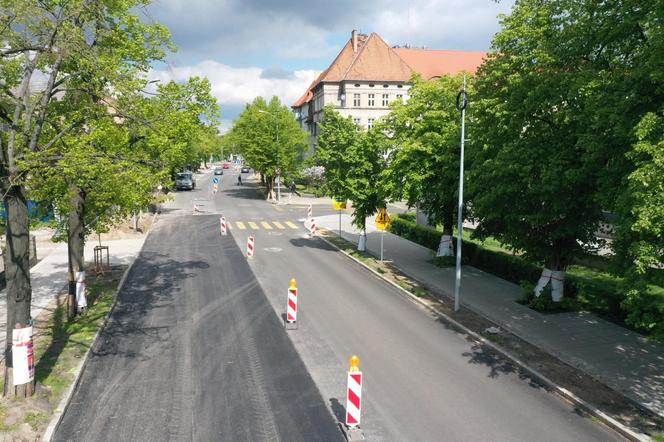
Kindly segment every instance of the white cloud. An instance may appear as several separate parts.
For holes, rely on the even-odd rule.
[[[278,96],[284,105],[290,106],[305,92],[306,88],[313,80],[314,70],[301,70],[295,71],[287,78],[262,78],[264,69],[255,67],[245,68],[235,68],[215,61],[207,60],[192,66],[178,67],[167,70],[155,70],[150,73],[149,78],[156,79],[166,82],[170,80],[182,82],[193,76],[206,77],[210,80],[213,94],[217,99],[222,108],[222,115],[226,116],[224,110],[225,106],[237,109],[259,96],[269,99],[273,96]]]

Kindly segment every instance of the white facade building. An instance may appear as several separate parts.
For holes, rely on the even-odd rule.
[[[353,31],[350,39],[329,67],[319,75],[307,89],[305,93],[292,107],[302,128],[310,133],[310,150],[315,150],[319,124],[324,106],[332,104],[340,114],[346,117],[350,116],[359,127],[370,128],[376,121],[390,112],[390,103],[400,99],[407,100],[411,77],[417,73],[427,80],[446,74],[455,74],[462,71],[474,73],[487,53],[478,52],[446,51],[391,47],[376,33],[366,35]]]

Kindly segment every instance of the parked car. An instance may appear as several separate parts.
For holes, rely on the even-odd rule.
[[[230,164],[228,163],[224,163],[223,165],[223,169],[228,169],[230,168]]]
[[[214,175],[223,175],[223,169],[220,167],[216,167],[214,171]]]
[[[195,179],[192,173],[187,171],[188,172],[182,172],[177,174],[175,182],[176,182],[176,190],[194,190],[196,185]]]
[[[250,172],[250,168],[246,166],[243,166],[241,169],[241,173],[248,173]]]

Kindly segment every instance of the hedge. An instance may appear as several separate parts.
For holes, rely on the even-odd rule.
[[[473,242],[462,240],[463,247],[462,262],[509,281],[519,284],[523,281],[537,281],[541,273],[542,268],[519,257],[502,252],[488,250]],[[439,245],[442,232],[432,228],[419,225],[405,218],[401,214],[392,218],[390,230],[394,234],[419,244],[432,250],[437,250]],[[567,279],[565,290],[570,294],[576,293],[576,289]],[[443,260],[437,259],[439,265]],[[456,245],[456,238],[454,244]]]

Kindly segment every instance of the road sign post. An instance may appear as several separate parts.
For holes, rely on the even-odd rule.
[[[375,221],[377,229],[381,231],[380,260],[382,263],[384,255],[383,250],[384,252],[384,231],[390,226],[391,220],[387,212],[386,208],[381,208],[377,216]]]
[[[333,202],[333,207],[338,211],[339,217],[339,237],[341,237],[342,227],[341,229],[342,223],[342,211],[346,209],[347,205],[347,203],[345,199],[338,197],[336,197]]]

